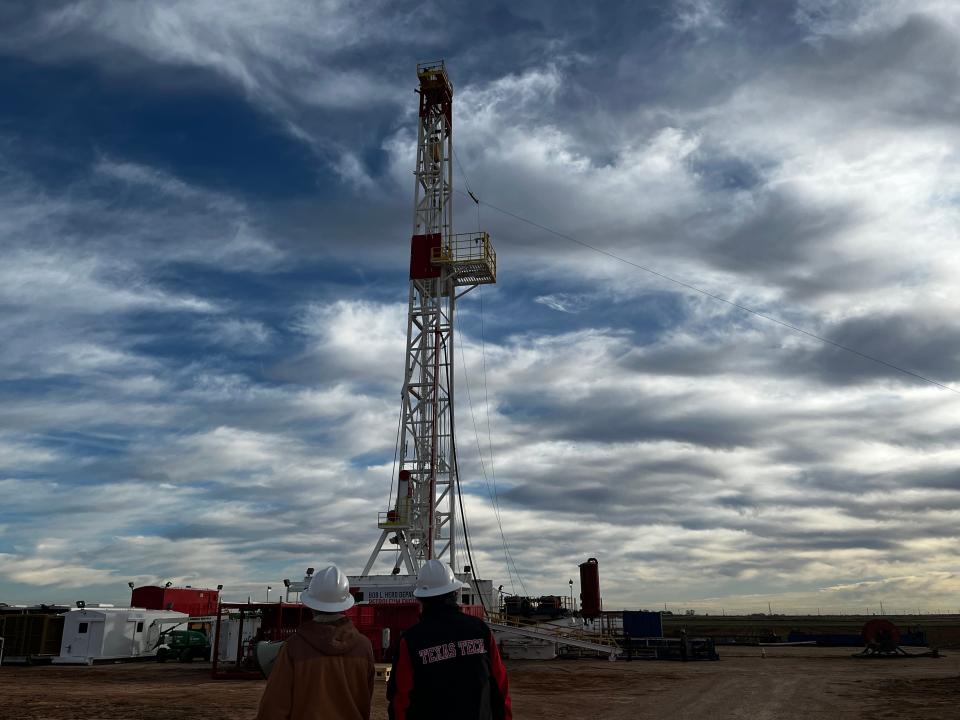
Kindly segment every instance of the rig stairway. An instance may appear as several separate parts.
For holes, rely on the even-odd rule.
[[[486,622],[494,631],[506,634],[511,634],[597,652],[608,655],[610,660],[614,660],[622,653],[622,649],[612,638],[594,635],[573,627],[547,623],[529,623],[497,614],[491,614]]]

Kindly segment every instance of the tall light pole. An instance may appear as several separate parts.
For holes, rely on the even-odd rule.
[[[266,602],[269,602],[269,594],[272,588],[272,586],[268,585],[266,587]]]
[[[574,613],[576,609],[574,605],[573,588],[573,580],[569,578],[570,596],[570,611]]]

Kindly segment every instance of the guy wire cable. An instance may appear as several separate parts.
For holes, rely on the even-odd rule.
[[[523,591],[526,595],[526,589],[509,548],[502,527],[498,492],[493,460],[492,440],[490,424],[485,355],[485,341],[483,327],[483,308],[482,285],[478,289],[480,301],[481,335],[484,389],[487,425],[489,461],[493,480],[493,490],[491,498],[504,546],[505,555],[509,555],[515,573]],[[477,218],[477,232],[481,233],[480,206],[480,201],[472,190],[465,171],[459,157],[454,148],[453,155],[466,189],[466,193],[476,206]],[[481,466],[483,469],[483,460],[475,418],[473,419],[478,448],[481,459]],[[463,361],[465,380],[466,376],[465,359]],[[469,400],[470,394],[468,383],[467,388]],[[484,471],[485,480],[486,482],[486,472]],[[487,481],[489,494],[489,481]],[[509,576],[509,563],[507,568]],[[473,412],[471,402],[471,413]],[[512,577],[510,581],[512,586]]]
[[[488,440],[489,465],[493,490],[493,500],[495,504],[497,513],[500,513],[500,507],[492,443],[492,435],[490,417],[490,411],[485,354],[485,345],[483,299],[483,287],[478,286],[478,296],[480,311],[480,327],[481,349],[485,410]]]
[[[479,597],[485,612],[489,617],[490,612],[480,590],[479,580],[475,562],[473,558],[463,500],[463,495],[460,480],[456,436],[456,430],[455,413],[451,413],[450,417],[453,458],[454,475],[456,480],[456,492],[460,513],[461,524],[463,531],[464,543],[476,592]],[[509,565],[507,568],[509,578]],[[455,347],[451,349],[455,353]]]
[[[486,613],[490,613],[479,587],[479,581],[475,562],[473,558],[469,538],[469,533],[467,525],[463,502],[463,496],[460,483],[458,463],[456,449],[456,443],[454,442],[453,447],[454,467],[457,497],[460,510],[461,525],[463,529],[464,543],[469,563],[477,594]],[[453,436],[453,426],[451,429]],[[456,423],[451,422],[452,426]]]
[[[774,323],[827,345],[831,346],[953,393],[960,394],[960,390],[908,369],[822,336],[739,303],[625,258],[610,251],[598,247],[507,210],[471,196],[478,204],[482,204],[502,214],[613,259],[672,283],[770,322]]]
[[[389,507],[393,499],[393,489],[399,450],[399,446],[400,432],[402,423],[403,413],[402,408],[399,416],[395,445],[395,453],[391,470],[391,474],[390,487],[388,496],[387,507]]]
[[[483,453],[479,437],[479,433],[472,403],[472,395],[470,389],[466,363],[461,340],[460,345],[460,353],[464,374],[464,383],[467,393],[468,405],[473,423],[480,465],[484,480],[498,526],[504,550],[505,563],[511,587],[515,590],[510,570],[511,565],[523,592],[526,594],[525,585],[520,575],[506,539],[499,510],[494,498],[483,457]]]

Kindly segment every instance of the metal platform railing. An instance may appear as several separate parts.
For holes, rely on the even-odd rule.
[[[431,262],[437,264],[449,264],[454,270],[454,281],[456,285],[469,285],[496,283],[496,253],[488,233],[483,232],[463,233],[450,236],[438,247],[431,249]]]
[[[409,527],[411,515],[411,505],[409,497],[400,500],[394,508],[385,512],[378,512],[378,526],[380,529]]]
[[[420,63],[417,66],[417,74],[421,84],[421,88],[429,90],[442,88],[446,90],[448,94],[452,93],[452,85],[447,74],[443,60]]]

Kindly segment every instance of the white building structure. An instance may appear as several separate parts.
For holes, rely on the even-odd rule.
[[[97,607],[93,608],[76,608],[65,614],[60,654],[51,661],[56,664],[92,664],[97,661],[120,660],[135,658],[141,656],[154,657],[161,631],[185,624],[189,619],[188,614],[166,610],[149,610],[133,608]]]

